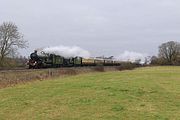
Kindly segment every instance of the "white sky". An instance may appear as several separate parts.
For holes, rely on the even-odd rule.
[[[171,40],[180,41],[180,0],[0,0],[0,23],[7,21],[12,21],[20,28],[20,32],[24,34],[24,38],[29,41],[29,48],[25,50],[21,50],[21,54],[26,55],[26,56],[35,49],[44,47],[64,45],[69,46],[75,45],[87,50],[94,55],[117,55],[127,50],[141,53],[145,53],[150,55],[157,54],[158,46],[162,43]]]

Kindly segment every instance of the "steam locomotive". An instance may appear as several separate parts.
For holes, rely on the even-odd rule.
[[[118,66],[122,64],[120,63],[122,62],[113,60],[110,58],[88,58],[88,59],[80,57],[77,56],[77,57],[66,58],[59,55],[44,53],[45,52],[41,52],[41,55],[38,55],[36,50],[35,52],[30,54],[30,58],[27,64],[29,67],[29,69],[33,69],[46,68],[52,68],[65,67],[69,67],[86,66]]]

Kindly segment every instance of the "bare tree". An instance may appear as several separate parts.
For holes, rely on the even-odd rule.
[[[14,23],[10,22],[5,22],[1,25],[0,26],[0,61],[1,63],[4,59],[6,57],[16,53],[19,47],[20,48],[26,48],[27,46],[27,40],[26,42],[23,38],[23,36],[18,30],[18,28]]]
[[[159,47],[159,58],[160,58],[166,61],[168,65],[169,64],[172,64],[177,60],[178,56],[180,53],[180,43],[173,41],[169,41],[171,42],[164,43],[160,46]]]

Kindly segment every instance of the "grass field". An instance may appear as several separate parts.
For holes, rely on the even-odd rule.
[[[33,119],[38,120],[47,120],[51,119],[58,120],[180,120],[180,67],[147,67],[145,68],[140,68],[130,71],[91,73],[68,77],[50,80],[40,81],[36,81],[22,85],[18,85],[14,87],[0,89],[0,120],[25,120],[29,120]]]

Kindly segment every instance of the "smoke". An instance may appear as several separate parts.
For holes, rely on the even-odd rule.
[[[125,61],[136,62],[137,60],[141,60],[140,61],[141,64],[145,63],[145,58],[146,54],[139,53],[137,52],[129,51],[125,51],[125,52],[119,55],[116,59],[121,61]]]
[[[77,46],[65,46],[61,45],[61,46],[52,47],[44,48],[42,51],[46,53],[54,54],[62,56],[66,58],[75,57],[80,56],[78,57],[88,58],[90,57],[90,53],[88,51],[81,48]]]
[[[89,51],[83,49],[77,46],[66,46],[60,45],[62,46],[49,47],[41,49],[41,51],[46,52],[44,53],[54,54],[62,56],[66,58],[77,57],[77,56],[85,58],[89,58],[90,56],[90,55]],[[136,61],[141,60],[139,61],[141,64],[145,63],[145,58],[147,55],[148,54],[137,53],[139,52],[128,51],[124,51],[124,52],[116,57],[114,58],[117,60],[123,61],[138,62]]]

